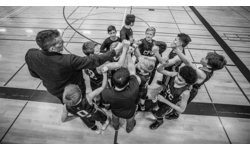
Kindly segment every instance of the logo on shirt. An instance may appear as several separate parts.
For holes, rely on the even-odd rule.
[[[87,73],[91,79],[97,80],[97,78],[95,74],[92,70],[86,69],[87,71]]]

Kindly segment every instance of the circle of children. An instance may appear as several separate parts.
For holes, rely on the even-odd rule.
[[[111,110],[112,114],[112,125],[116,131],[119,129],[119,118],[126,119],[126,132],[131,132],[136,125],[135,116],[138,110],[151,112],[155,119],[149,126],[153,131],[163,124],[163,119],[178,119],[179,115],[184,112],[189,103],[194,99],[198,92],[200,87],[212,77],[214,71],[221,69],[227,64],[225,57],[214,52],[210,52],[200,60],[202,67],[197,68],[185,55],[185,47],[191,42],[191,38],[187,34],[181,33],[176,36],[170,47],[171,51],[167,58],[163,58],[162,54],[167,48],[166,42],[156,41],[152,38],[156,35],[156,29],[152,27],[147,28],[145,34],[145,38],[140,40],[133,39],[133,32],[131,28],[134,24],[136,17],[132,14],[128,14],[125,20],[125,24],[120,32],[120,38],[116,36],[117,32],[115,27],[110,25],[107,30],[110,36],[102,43],[101,48],[96,42],[87,42],[83,44],[82,51],[86,56],[82,57],[71,54],[62,54],[64,42],[60,33],[58,30],[47,30],[41,31],[37,34],[36,41],[41,49],[30,49],[27,53],[25,58],[30,74],[34,77],[39,78],[43,81],[43,85],[47,88],[48,92],[60,99],[63,105],[61,121],[66,122],[78,117],[85,123],[87,127],[99,134],[106,129],[110,122],[106,112]],[[155,75],[156,71],[164,75],[162,80],[156,82],[162,87],[154,96],[148,97],[148,85],[150,85]],[[83,76],[83,68],[85,73],[89,76],[92,92],[86,93],[86,88]],[[99,129],[96,124],[97,120],[103,125]]]

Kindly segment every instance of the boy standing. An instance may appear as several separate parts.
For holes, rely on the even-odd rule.
[[[117,36],[116,35],[117,32],[115,26],[111,25],[107,28],[108,34],[111,36],[107,38],[106,38],[104,42],[102,44],[100,48],[100,52],[103,53],[105,53],[110,50],[110,47],[112,43],[117,42],[121,42],[121,39]]]

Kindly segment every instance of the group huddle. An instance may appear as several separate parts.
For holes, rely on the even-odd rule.
[[[138,40],[134,39],[133,34],[132,27],[135,21],[135,15],[128,14],[125,20],[125,24],[120,32],[120,37],[116,36],[117,32],[115,27],[110,25],[107,30],[110,36],[104,41],[100,47],[98,43],[92,42],[85,42],[82,46],[82,51],[86,56],[81,57],[73,54],[62,54],[64,42],[60,33],[58,30],[47,30],[41,31],[37,34],[36,41],[40,49],[29,49],[25,58],[30,73],[33,77],[41,79],[48,92],[60,99],[63,106],[63,112],[60,121],[65,122],[80,117],[87,127],[99,134],[110,124],[106,111],[111,111],[112,115],[112,124],[115,130],[119,130],[119,118],[127,119],[126,132],[131,132],[136,125],[135,116],[138,110],[144,111],[149,110],[156,119],[148,128],[154,130],[163,124],[163,119],[178,119],[179,115],[184,112],[189,103],[192,101],[197,94],[200,87],[212,77],[214,71],[221,69],[225,66],[227,62],[224,56],[220,55],[215,52],[209,52],[200,62],[202,67],[197,68],[185,55],[185,47],[192,41],[188,34],[182,33],[178,34],[171,44],[168,57],[162,57],[162,53],[167,50],[167,46],[165,42],[153,40],[157,30],[153,27],[146,28],[145,38]],[[154,78],[156,71],[163,74],[163,78],[157,82],[161,87],[153,97],[148,98],[148,87]],[[83,71],[89,76],[92,92],[86,93],[86,87],[83,75]],[[98,120],[102,125],[100,130],[96,124]]]

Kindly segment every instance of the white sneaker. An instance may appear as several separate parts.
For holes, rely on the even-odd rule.
[[[96,130],[92,130],[94,131],[98,134],[99,134],[103,131],[102,130],[101,131],[97,125],[97,129]]]
[[[97,132],[95,133],[99,134],[103,131],[98,129],[94,131]]]
[[[108,117],[106,121],[102,126],[102,130],[105,130],[109,124],[110,120],[109,122],[109,118]]]

